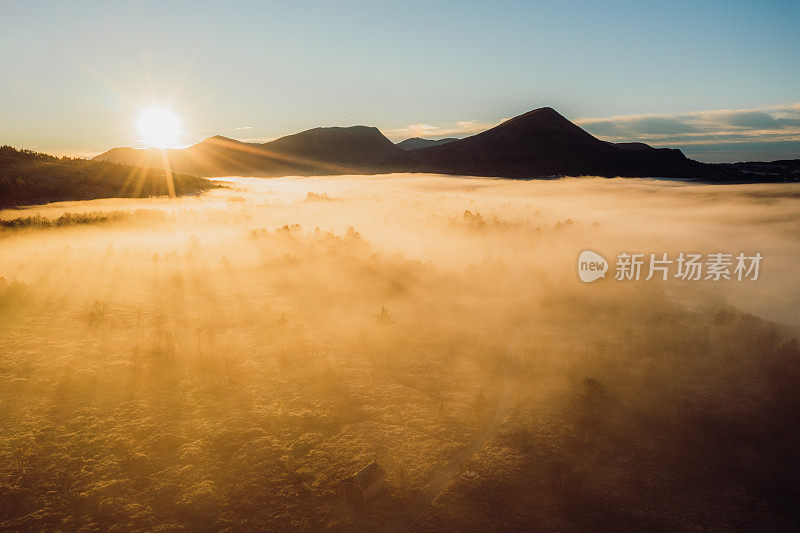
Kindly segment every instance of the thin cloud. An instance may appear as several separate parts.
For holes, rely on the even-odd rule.
[[[275,137],[255,137],[251,138],[237,138],[238,141],[248,143],[264,143],[272,141],[276,139]]]
[[[411,124],[403,127],[383,130],[384,135],[391,139],[398,139],[400,140],[412,137],[432,138],[449,137],[461,137],[475,134],[498,125],[501,122],[507,120],[507,117],[498,122],[482,122],[473,120],[456,122],[448,124],[438,125],[422,123]]]
[[[615,142],[630,141],[642,141],[667,146],[711,143],[715,144],[745,142],[780,142],[800,140],[800,102],[784,105],[750,109],[728,110],[710,110],[679,114],[652,114],[628,115],[605,118],[589,118],[577,120],[576,123],[592,133],[606,140]]]
[[[234,129],[239,130],[244,130],[253,129],[253,127],[251,126],[240,126],[242,127],[237,127]]]

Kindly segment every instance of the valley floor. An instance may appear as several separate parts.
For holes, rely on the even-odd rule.
[[[435,531],[504,529],[601,530],[797,529],[800,519],[792,498],[800,473],[798,310],[800,306],[800,184],[710,186],[658,180],[580,179],[517,181],[420,175],[221,180],[229,186],[186,198],[68,202],[0,213],[0,340],[0,530],[412,530]],[[615,281],[613,263],[620,252],[676,255],[680,252],[763,254],[758,281]],[[339,481],[374,460],[387,472],[386,489],[364,505],[350,505],[339,496]],[[613,265],[604,280],[584,285],[577,277],[577,256],[586,248],[602,253]]]

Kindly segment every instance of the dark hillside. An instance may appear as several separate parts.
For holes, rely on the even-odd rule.
[[[0,151],[0,208],[72,200],[84,200],[115,197],[139,197],[162,196],[169,194],[165,172],[154,168],[139,168],[117,163],[64,157],[60,158],[27,150],[18,150],[9,146],[1,146]],[[213,187],[212,183],[205,179],[182,174],[173,174],[176,195],[196,194]]]

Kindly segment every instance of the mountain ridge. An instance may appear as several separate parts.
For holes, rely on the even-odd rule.
[[[551,107],[542,107],[509,119],[490,129],[454,142],[418,150],[411,152],[417,169],[440,173],[519,178],[564,175],[636,176],[691,177],[693,173],[704,172],[704,164],[687,159],[678,149],[641,148],[636,150],[626,149],[598,139],[564,117]]]
[[[609,177],[659,177],[718,181],[743,179],[742,168],[729,165],[706,164],[688,158],[677,148],[655,148],[640,142],[614,143],[601,140],[581,128],[550,107],[541,107],[509,119],[494,127],[462,139],[425,142],[419,148],[405,149],[398,144],[394,144],[375,127],[360,125],[344,127],[318,127],[282,137],[265,143],[249,143],[217,135],[183,149],[150,149],[114,148],[94,158],[138,166],[162,168],[168,164],[173,171],[202,176],[260,176],[368,174],[411,172],[514,178],[593,175]]]
[[[172,170],[203,176],[238,175],[272,177],[286,175],[334,174],[380,172],[383,166],[402,156],[404,152],[398,148],[375,127],[359,125],[346,127],[317,127],[263,143],[249,143],[219,135],[207,138],[184,149],[156,149],[114,148],[95,157],[94,159],[131,164],[137,166],[164,168],[164,154]]]
[[[428,139],[417,137],[412,137],[396,143],[396,146],[407,151],[443,144],[459,140],[457,138]]]

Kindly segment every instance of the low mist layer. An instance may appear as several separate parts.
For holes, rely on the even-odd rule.
[[[800,349],[796,340],[800,302],[800,187],[793,185],[703,186],[671,181],[590,178],[531,182],[412,174],[375,177],[225,179],[226,188],[183,199],[99,200],[0,212],[0,501],[0,527],[7,529],[152,528],[225,529],[479,529],[503,527],[559,530],[796,527],[800,519],[789,495],[800,472],[798,440]],[[619,253],[761,253],[764,258],[757,281],[614,281],[612,269],[604,280],[585,285],[577,278],[577,256],[590,248],[613,263]],[[387,489],[363,506],[352,506],[341,499],[339,480],[375,460],[387,471]]]

